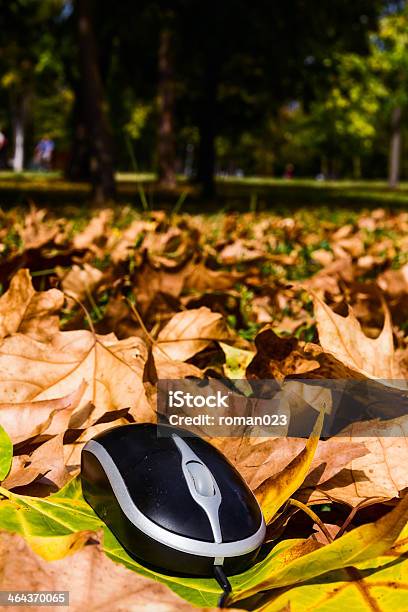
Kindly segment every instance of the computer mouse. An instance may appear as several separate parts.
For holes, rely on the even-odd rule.
[[[107,525],[128,553],[140,563],[168,573],[191,576],[215,576],[221,585],[223,574],[230,575],[242,572],[254,563],[265,535],[266,527],[261,510],[255,497],[239,473],[217,449],[198,436],[179,428],[166,425],[142,424],[130,424],[106,430],[85,444],[82,451],[81,464],[81,478],[84,498]]]

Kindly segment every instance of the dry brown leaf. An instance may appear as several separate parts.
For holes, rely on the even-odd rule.
[[[192,357],[197,353],[205,348],[214,340],[228,340],[229,334],[226,325],[221,314],[213,312],[205,306],[198,309],[188,310],[175,314],[161,331],[157,339],[157,345],[154,349],[154,355],[160,359],[158,352],[165,353],[170,359],[183,362]]]
[[[374,339],[367,337],[364,333],[351,307],[349,307],[349,313],[347,317],[343,317],[337,314],[328,306],[313,292],[313,299],[319,337],[322,348],[348,367],[370,378],[378,378],[387,381],[401,381],[403,377],[395,357],[391,320],[389,312],[385,307],[385,316],[383,329],[378,337]]]
[[[81,451],[86,442],[98,434],[110,428],[119,426],[129,424],[129,420],[126,418],[119,418],[112,421],[93,424],[85,428],[75,440],[71,443],[64,444],[63,451],[64,463],[68,470],[71,478],[79,472],[81,457]]]
[[[228,265],[236,263],[254,261],[263,258],[266,256],[265,252],[257,248],[255,244],[245,244],[240,240],[236,240],[235,242],[224,247],[220,253],[219,258],[222,263]]]
[[[32,286],[29,271],[25,269],[18,271],[13,277],[10,283],[10,287],[6,293],[0,297],[0,339],[17,331],[19,327],[30,302],[34,294],[34,290]]]
[[[59,488],[63,486],[71,477],[64,464],[63,441],[63,433],[54,437],[42,444],[28,456],[28,455],[17,456],[13,458],[13,462],[11,470],[6,479],[3,481],[2,486],[9,490],[15,487],[20,487],[30,483],[40,476],[46,476],[48,481],[52,482]]]
[[[408,473],[406,467],[408,463],[408,418],[405,416],[387,421],[381,421],[377,420],[352,424],[338,437],[343,439],[345,445],[363,443],[369,451],[366,455],[352,459],[350,467],[339,472],[332,478],[319,486],[319,490],[315,492],[311,495],[311,501],[319,496],[319,492],[328,493],[331,498],[347,503],[352,506],[371,498],[373,503],[379,499],[391,499],[398,496],[401,491],[408,487]]]
[[[296,338],[285,338],[279,337],[272,329],[268,328],[259,333],[255,340],[257,352],[254,358],[247,368],[247,374],[248,378],[252,378],[267,379],[274,378],[280,382],[287,376],[292,375],[301,375],[319,368],[320,364],[314,357],[306,353]]]
[[[398,270],[388,270],[386,271],[378,277],[377,282],[382,290],[392,297],[408,296],[408,264],[406,264]]]
[[[68,426],[72,413],[79,405],[85,391],[86,384],[83,380],[76,390],[65,396],[55,399],[9,403],[0,403],[0,423],[7,432],[13,443],[16,444],[42,434],[51,435],[55,435],[65,432]],[[5,398],[8,394],[3,392],[1,398]]]
[[[54,223],[48,224],[44,221],[47,214],[47,209],[37,209],[32,206],[28,214],[25,215],[23,225],[17,225],[17,228],[24,244],[25,249],[37,249],[54,240],[59,231],[58,226]]]
[[[91,248],[98,239],[105,238],[107,234],[107,227],[113,216],[113,211],[110,209],[103,209],[98,215],[94,216],[83,231],[75,235],[73,242],[74,249],[82,249]]]
[[[18,332],[28,335],[37,340],[47,342],[59,331],[59,313],[64,303],[64,296],[62,292],[56,289],[52,289],[42,292],[35,292],[27,308],[18,330]]]
[[[157,372],[158,379],[168,380],[181,379],[189,376],[201,378],[203,377],[203,372],[197,367],[192,364],[167,358],[167,354],[161,353],[160,346],[153,350],[155,367]]]
[[[46,341],[58,331],[59,327],[57,314],[62,307],[64,300],[63,293],[55,289],[43,292],[36,292],[33,287],[29,271],[21,268],[12,278],[9,289],[0,299],[0,339],[17,332],[26,334],[38,340]]]
[[[302,285],[306,288],[310,288],[320,292],[327,292],[333,295],[340,294],[339,281],[352,282],[354,276],[354,272],[351,258],[345,253],[342,258],[336,259],[311,277],[303,282]]]
[[[236,283],[242,278],[242,275],[230,271],[212,270],[205,266],[204,262],[197,263],[193,262],[189,269],[184,285],[184,289],[196,292],[217,291],[221,291],[233,288]]]
[[[300,438],[281,437],[277,438],[262,438],[254,439],[249,437],[240,439],[232,438],[225,438],[217,440],[211,442],[220,449],[238,469],[253,490],[260,486],[265,480],[281,471],[304,447],[305,441]],[[350,465],[353,459],[366,455],[368,451],[363,443],[353,440],[351,444],[346,439],[333,437],[326,441],[320,441],[308,475],[305,481],[305,486],[316,486],[330,479],[344,468]]]
[[[91,294],[103,277],[103,273],[98,269],[84,262],[83,266],[81,266],[74,264],[65,275],[63,270],[58,271],[61,278],[62,276],[62,287],[64,291],[68,296],[72,296],[79,300],[84,300]]]
[[[169,270],[160,267],[156,268],[148,261],[143,264],[137,274],[133,286],[133,292],[136,298],[138,306],[143,314],[151,304],[158,293],[163,293],[175,298],[179,297],[183,289],[185,274],[188,273],[184,268],[181,269]]]
[[[143,232],[154,231],[156,224],[155,222],[141,220],[136,220],[134,221],[124,230],[118,236],[112,232],[108,240],[107,248],[110,252],[111,258],[114,263],[118,263],[127,259],[130,255],[130,251],[135,245],[138,238]]]
[[[79,551],[65,559],[48,562],[36,556],[20,536],[2,533],[0,539],[0,590],[34,591],[43,590],[70,592],[70,611],[75,612],[91,611],[100,612],[128,612],[132,610],[139,612],[184,612],[201,610],[185,602],[164,585],[139,575],[112,561],[103,553],[98,545],[94,544],[87,545]],[[43,607],[31,606],[32,612],[43,612]],[[49,606],[48,610],[57,612],[62,608]]]
[[[84,330],[57,333],[49,343],[38,342],[27,336],[18,334],[5,338],[0,348],[0,400],[4,402],[31,402],[41,400],[49,400],[67,395],[77,389],[84,380],[88,384],[77,408],[81,408],[91,401],[95,406],[94,419],[109,411],[128,407],[137,421],[152,420],[152,413],[145,396],[142,379],[147,350],[142,340],[134,337],[120,341],[112,334],[100,336]]]
[[[329,251],[325,249],[318,249],[312,252],[312,259],[318,263],[323,266],[327,266],[331,264],[333,261],[333,254]]]

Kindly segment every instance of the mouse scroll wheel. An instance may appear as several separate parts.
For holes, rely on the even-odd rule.
[[[206,497],[215,496],[215,490],[211,473],[209,469],[203,464],[199,462],[195,461],[188,461],[186,464],[186,468],[191,476],[194,486],[194,487],[198,494]]]

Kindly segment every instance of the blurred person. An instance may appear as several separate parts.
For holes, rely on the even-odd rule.
[[[7,148],[8,142],[7,138],[3,132],[4,131],[0,130],[0,169],[6,169],[7,167]]]
[[[294,175],[294,164],[290,163],[289,163],[285,166],[285,170],[283,176],[284,179],[293,179]]]
[[[55,147],[55,143],[49,136],[45,135],[38,143],[35,148],[34,157],[34,163],[37,168],[41,170],[50,170],[52,162],[53,154]]]

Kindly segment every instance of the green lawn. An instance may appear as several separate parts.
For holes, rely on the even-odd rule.
[[[245,178],[218,178],[217,183],[217,196],[213,204],[214,208],[245,210],[266,210],[273,207],[320,205],[404,207],[408,204],[408,182],[402,183],[397,190],[390,189],[385,181],[333,181],[321,182],[311,179],[300,179],[288,180],[273,178],[247,177]],[[36,172],[26,172],[19,174],[6,171],[0,173],[0,204],[7,207],[32,201],[41,205],[52,204],[80,204],[88,200],[91,189],[89,184],[68,182],[57,172],[44,173]],[[200,208],[201,202],[198,189],[186,183],[182,176],[177,189],[174,193],[165,193],[158,188],[155,175],[151,173],[136,174],[121,172],[117,174],[119,198],[121,202],[140,205],[144,197],[151,208],[169,205],[174,205],[181,196],[187,196],[183,209]]]

